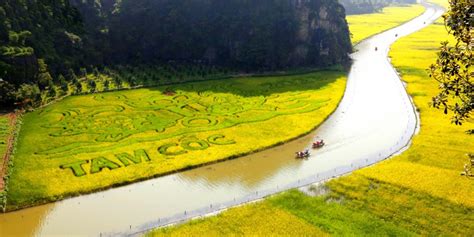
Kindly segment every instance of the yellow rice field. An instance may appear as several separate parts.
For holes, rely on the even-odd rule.
[[[424,12],[424,7],[416,4],[417,5],[396,6],[386,7],[379,13],[356,15],[350,15],[346,17],[348,22],[350,31],[352,35],[351,37],[353,44],[357,44],[362,40],[369,37],[399,25],[402,23],[414,18]]]
[[[329,236],[325,232],[310,224],[283,210],[275,209],[270,204],[252,204],[241,207],[228,210],[221,215],[208,218],[206,222],[197,221],[193,221],[179,229],[165,229],[147,234],[147,236],[250,236],[268,236],[270,232],[272,236]]]
[[[95,191],[187,169],[212,162],[233,158],[284,142],[309,132],[326,118],[336,107],[342,97],[345,86],[345,71],[328,70],[304,74],[232,79],[190,83],[168,86],[69,97],[59,102],[25,115],[16,150],[13,172],[9,181],[8,209],[15,209],[39,203],[57,200],[66,197]]]

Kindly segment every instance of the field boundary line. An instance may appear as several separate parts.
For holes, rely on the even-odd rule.
[[[0,212],[6,212],[7,201],[8,183],[9,176],[13,168],[13,158],[16,146],[17,139],[21,128],[21,118],[24,111],[16,111],[8,115],[9,123],[9,130],[10,128],[9,134],[7,138],[6,150],[2,157],[3,163],[0,169]]]

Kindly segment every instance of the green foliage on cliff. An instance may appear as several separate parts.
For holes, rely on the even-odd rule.
[[[17,84],[30,81],[37,76],[37,59],[41,58],[45,60],[53,72],[59,71],[76,64],[80,63],[80,57],[77,53],[80,43],[80,39],[83,29],[79,12],[66,1],[36,1],[14,0],[5,0],[0,2],[0,56],[1,66],[0,76],[12,83]]]
[[[83,30],[79,12],[66,1],[37,1],[15,0],[5,0],[0,2],[0,85],[8,90],[1,90],[0,104],[10,104],[14,101],[21,101],[26,98],[20,98],[22,94],[22,89],[38,86],[42,89],[46,89],[52,80],[51,74],[54,75],[69,68],[82,63],[81,41],[80,36]]]

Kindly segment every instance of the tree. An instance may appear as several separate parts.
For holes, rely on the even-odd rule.
[[[55,98],[57,94],[57,92],[54,86],[50,86],[52,87],[49,87],[48,92],[48,96],[51,98]]]
[[[48,71],[47,66],[47,65],[43,59],[38,59],[38,74],[37,78],[38,80],[38,84],[42,90],[43,89],[53,86],[52,85],[52,78]]]
[[[96,83],[95,81],[91,79],[91,80],[88,81],[88,86],[91,94],[92,93],[96,92]]]
[[[103,70],[103,73],[108,76],[111,76],[112,74],[111,70],[106,66],[105,66]]]
[[[63,95],[67,94],[69,90],[68,83],[65,78],[61,73],[58,77],[58,79],[61,91],[61,95]]]
[[[0,77],[0,105],[5,104],[5,105],[10,104],[12,104],[15,99],[15,93],[14,95],[15,88],[13,84],[7,83],[9,82],[2,80]]]
[[[16,100],[20,102],[23,106],[36,106],[40,104],[41,100],[41,94],[40,90],[37,85],[29,84],[22,84],[16,93]]]
[[[100,75],[100,73],[97,67],[95,67],[94,66],[93,71],[94,76],[98,78]]]
[[[114,78],[115,87],[118,89],[121,89],[122,87],[122,78],[118,75],[117,74]]]
[[[432,106],[438,109],[444,109],[444,113],[448,114],[449,111],[453,112],[452,122],[460,126],[466,119],[470,118],[472,110],[474,106],[474,85],[472,67],[474,61],[472,52],[473,44],[473,39],[471,33],[474,21],[472,17],[474,10],[471,0],[450,0],[450,10],[443,16],[448,32],[455,37],[456,43],[454,46],[450,46],[448,42],[442,42],[436,63],[430,66],[430,76],[439,82],[439,86],[440,90],[439,94],[432,99]]]
[[[86,68],[81,68],[80,71],[80,76],[83,77],[87,78],[87,73],[88,73]]]
[[[74,84],[76,84],[78,80],[76,75],[74,71],[75,70],[69,69],[68,72],[67,76],[67,80]]]
[[[108,79],[106,79],[103,85],[103,87],[104,91],[108,91],[110,86],[110,83]]]
[[[76,81],[75,85],[74,83],[75,88],[75,92],[76,94],[80,94],[82,91],[82,84],[78,81]]]
[[[129,82],[130,86],[133,87],[137,86],[138,82],[137,84],[137,80],[135,76],[131,76],[133,77],[130,77]]]

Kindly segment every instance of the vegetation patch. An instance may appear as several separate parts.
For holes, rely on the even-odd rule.
[[[14,171],[11,178],[8,199],[9,208],[13,209],[52,200],[157,176],[253,152],[294,138],[310,131],[327,117],[336,107],[342,96],[345,86],[345,71],[321,71],[299,75],[233,79],[192,83],[134,90],[68,97],[62,101],[26,114],[18,143]],[[173,94],[162,93],[173,90]]]
[[[413,5],[399,6],[394,6],[383,8],[381,12],[379,13],[356,15],[350,15],[346,17],[349,27],[351,34],[351,38],[354,45],[365,39],[379,33],[390,29],[410,20],[420,15],[424,12],[424,7],[418,4]]]

